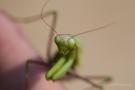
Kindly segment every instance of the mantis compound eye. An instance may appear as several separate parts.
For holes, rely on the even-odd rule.
[[[58,44],[60,40],[60,36],[56,36],[54,41],[55,41],[56,44]]]
[[[71,39],[68,40],[68,47],[71,49],[75,47],[76,45],[75,40],[71,38]]]

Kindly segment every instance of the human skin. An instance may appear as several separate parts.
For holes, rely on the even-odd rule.
[[[42,61],[42,59],[34,49],[31,44],[23,34],[21,31],[20,27],[18,27],[16,23],[10,18],[1,10],[0,11],[0,90],[26,90],[24,89],[25,77],[25,66],[26,62],[28,59],[32,59],[38,61]],[[60,82],[56,82],[48,81],[45,79],[45,73],[48,71],[49,67],[47,66],[43,66],[32,64],[30,64],[29,69],[29,86],[28,90],[63,90],[65,89],[61,83]]]

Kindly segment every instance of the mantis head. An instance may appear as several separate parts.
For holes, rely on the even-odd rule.
[[[58,48],[60,54],[64,56],[65,55],[72,49],[76,47],[76,43],[74,39],[68,34],[59,34],[61,35],[57,35],[55,38],[55,42]]]
[[[60,34],[52,27],[44,20],[43,15],[43,10],[48,2],[50,1],[48,0],[47,1],[44,5],[41,11],[41,17],[45,24],[51,28],[51,30],[53,30],[56,34],[57,32],[57,36],[55,38],[55,42],[59,50],[60,54],[64,56],[65,55],[72,49],[76,47],[77,47],[75,40],[74,41],[73,37],[83,34],[90,32],[96,31],[104,28],[109,26],[113,24],[114,22],[111,23],[101,27],[90,30],[83,32],[77,34],[72,36],[73,35],[65,34]]]

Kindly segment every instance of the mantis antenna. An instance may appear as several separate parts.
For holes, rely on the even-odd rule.
[[[71,38],[72,38],[79,35],[91,32],[99,30],[107,27],[115,23],[116,22],[111,22],[111,23],[101,27],[90,30],[83,32],[77,34],[72,36]]]
[[[115,23],[116,22],[113,22],[111,23],[101,27],[90,30],[83,32],[77,34],[72,36],[71,38],[72,38],[79,35],[91,32],[99,30],[107,27]],[[47,1],[46,2],[43,7],[41,11],[41,17],[45,24],[49,26],[53,31],[57,33],[58,36],[60,34],[52,27],[44,20],[43,15],[43,11],[46,5],[50,0],[49,0]],[[70,39],[70,38],[69,37],[69,39]]]
[[[57,31],[46,22],[43,17],[43,11],[46,5],[50,0],[46,1],[46,2],[43,7],[41,11],[41,17],[45,24],[50,27],[53,31],[57,33],[57,35],[59,35]]]

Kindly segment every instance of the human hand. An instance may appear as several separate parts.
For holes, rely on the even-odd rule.
[[[25,79],[25,66],[26,62],[28,59],[39,60],[39,61],[41,60],[39,55],[37,53],[33,48],[29,41],[26,38],[21,31],[21,30],[14,21],[4,14],[4,12],[0,10],[0,90],[24,90],[25,83],[24,85]],[[46,66],[41,66],[33,64],[30,64],[29,69],[29,90],[63,90],[65,89],[61,83],[59,82],[46,81],[45,76],[46,71],[47,73],[48,67]]]

